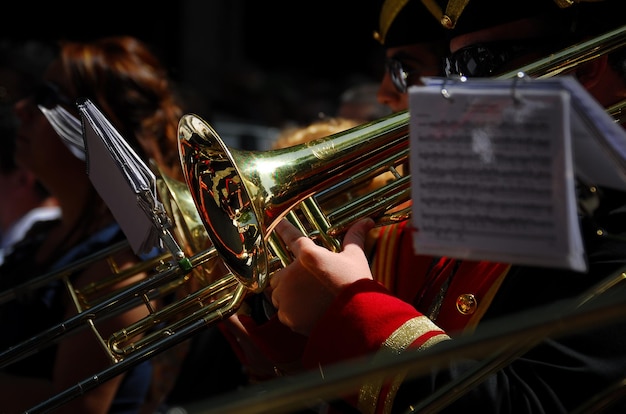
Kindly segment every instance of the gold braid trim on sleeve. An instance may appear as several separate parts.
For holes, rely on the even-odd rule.
[[[384,358],[391,354],[400,354],[410,346],[418,338],[432,331],[441,331],[441,329],[425,316],[419,316],[406,322],[390,335],[382,345],[380,350],[374,357],[374,361]],[[377,381],[364,384],[360,389],[358,403],[358,409],[364,413],[375,413],[381,391],[384,383],[384,378]],[[402,373],[395,376],[392,381],[391,389],[385,398],[385,404],[384,413],[391,412],[392,403],[399,387],[407,374]],[[425,341],[417,350],[427,349],[437,343],[451,338],[444,333],[440,333]]]

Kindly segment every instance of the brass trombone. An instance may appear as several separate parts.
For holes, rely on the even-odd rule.
[[[402,112],[340,133],[289,148],[264,152],[238,151],[227,148],[211,126],[194,114],[185,115],[179,123],[179,150],[186,183],[172,194],[161,190],[165,205],[179,210],[169,210],[168,214],[177,220],[178,236],[186,247],[194,247],[201,226],[209,240],[201,243],[200,252],[189,258],[193,270],[199,270],[219,257],[225,263],[224,276],[216,280],[211,276],[204,287],[187,295],[171,305],[153,312],[146,318],[104,340],[102,345],[112,352],[112,366],[42,403],[28,412],[44,412],[76,397],[106,380],[188,338],[206,326],[220,321],[237,311],[247,294],[263,291],[272,273],[290,261],[290,255],[273,231],[277,221],[286,216],[315,241],[332,249],[339,249],[341,236],[350,224],[361,217],[373,217],[380,225],[409,219],[410,211],[396,208],[410,199],[410,175],[405,168],[408,158],[408,112]],[[133,301],[149,300],[162,286],[186,276],[190,269],[181,269],[170,262],[169,269],[160,269],[146,280],[92,307],[88,314],[103,314]],[[600,55],[626,42],[626,26],[601,37],[567,49],[559,54],[571,69],[589,57],[589,53]],[[395,177],[383,187],[363,193],[361,189],[374,178],[389,172]],[[558,74],[563,61],[554,61],[541,70],[545,73]],[[80,324],[92,317],[82,311],[71,324]],[[164,329],[154,329],[163,322],[174,318],[175,323]],[[132,339],[140,332],[147,333],[142,341]],[[182,217],[193,217],[191,226]],[[193,200],[193,208],[183,203]],[[203,223],[197,227],[196,218]]]
[[[184,115],[179,124],[180,152],[184,175],[195,203],[211,240],[225,262],[251,291],[258,292],[264,289],[278,259],[288,262],[288,256],[280,241],[272,236],[272,230],[279,219],[287,216],[312,238],[336,251],[340,245],[338,237],[357,217],[375,216],[381,224],[408,219],[408,211],[387,213],[392,208],[410,199],[409,175],[402,175],[399,167],[406,164],[408,159],[408,112],[403,112],[329,136],[287,148],[261,152],[232,150],[227,148],[212,127],[194,114]],[[350,193],[351,189],[364,187],[371,179],[388,171],[395,177],[387,186],[365,194]]]
[[[341,235],[357,218],[372,217],[380,225],[406,220],[410,217],[410,209],[395,210],[398,206],[410,199],[410,175],[400,167],[407,164],[409,113],[405,111],[346,131],[288,148],[262,152],[228,149],[213,128],[196,115],[188,114],[181,119],[179,127],[181,161],[185,178],[201,218],[219,254],[252,291],[263,290],[279,258],[281,263],[289,262],[288,256],[272,231],[280,219],[288,217],[309,237],[334,250],[339,248]],[[626,25],[588,41],[577,44],[498,78],[512,79],[519,73],[539,78],[560,75],[587,61],[623,46],[626,38]],[[393,177],[385,186],[361,195],[351,191],[389,171]],[[625,102],[610,109],[617,115]]]

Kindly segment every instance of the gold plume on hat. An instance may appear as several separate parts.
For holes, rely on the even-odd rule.
[[[378,41],[384,45],[386,36],[390,28],[396,17],[408,2],[410,0],[384,0],[380,13],[379,22],[379,30],[374,32],[374,39]]]

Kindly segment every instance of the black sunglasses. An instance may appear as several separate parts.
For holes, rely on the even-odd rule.
[[[73,108],[75,104],[72,99],[61,93],[58,86],[49,82],[45,82],[36,87],[31,95],[34,104],[38,106],[42,106],[48,109],[51,109],[60,104],[64,104]]]
[[[403,64],[400,60],[393,58],[388,58],[385,62],[385,69],[389,74],[393,84],[397,91],[401,93],[407,93],[408,83],[407,81],[410,75],[411,76],[419,74],[424,69],[418,68],[412,70],[408,70],[404,68]]]
[[[445,58],[444,63],[444,72],[447,77],[453,76],[478,77],[489,77],[498,73],[506,63],[531,51],[536,51],[538,44],[536,39],[513,42],[511,41],[503,41],[472,45],[460,49]]]

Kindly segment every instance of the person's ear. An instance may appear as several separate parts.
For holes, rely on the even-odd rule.
[[[579,65],[576,69],[576,76],[579,82],[588,90],[593,89],[601,80],[608,67],[608,57],[605,53],[604,55]]]

